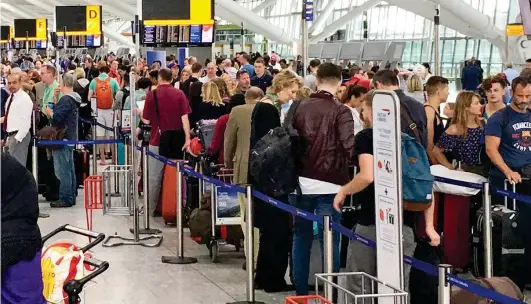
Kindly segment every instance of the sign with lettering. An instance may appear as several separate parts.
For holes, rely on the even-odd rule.
[[[376,204],[375,208],[377,255],[377,277],[381,280],[398,289],[404,290],[403,273],[402,226],[402,206],[401,153],[400,102],[394,91],[376,90],[372,102],[374,162],[374,184]],[[386,286],[378,286],[378,294],[394,293],[393,289]],[[382,298],[378,300],[380,304],[396,304],[394,298]]]

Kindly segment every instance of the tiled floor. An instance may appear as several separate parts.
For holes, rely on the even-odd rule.
[[[160,303],[192,304],[199,303],[227,303],[245,299],[245,273],[241,268],[244,260],[243,253],[230,252],[221,255],[221,261],[218,265],[211,262],[205,245],[199,245],[189,238],[187,231],[185,237],[185,255],[198,258],[198,263],[190,265],[170,265],[161,263],[161,256],[176,254],[177,237],[175,228],[166,227],[161,219],[156,219],[151,226],[162,230],[164,238],[161,247],[149,248],[138,246],[125,246],[106,248],[99,245],[93,249],[94,257],[110,262],[110,268],[98,278],[97,282],[86,289],[83,303],[92,304],[137,304]],[[76,206],[72,208],[62,209],[52,209],[42,200],[40,206],[42,212],[50,214],[50,218],[38,219],[43,236],[64,223],[86,228],[85,211],[83,205],[82,188]],[[131,236],[128,230],[132,227],[131,217],[104,215],[100,211],[93,214],[93,230],[108,235],[118,234],[124,236]],[[257,290],[256,299],[268,303],[284,303],[286,294],[267,294]],[[56,239],[68,239],[80,244],[86,244],[88,239],[64,233],[58,235]]]

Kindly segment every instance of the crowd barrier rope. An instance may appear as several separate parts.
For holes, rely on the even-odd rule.
[[[456,275],[448,274],[445,281],[455,286],[490,300],[503,304],[524,304],[526,303],[476,284],[471,281],[460,278]],[[271,205],[281,209],[291,214],[305,219],[310,221],[314,221],[323,226],[324,222],[322,217],[279,201],[253,189],[251,195]],[[228,184],[220,180],[202,174],[195,171],[189,166],[179,163],[179,171],[190,176],[197,178],[218,186],[233,188],[239,193],[246,194],[246,188],[232,184]],[[361,236],[336,222],[330,221],[330,228],[346,236],[350,239],[357,241],[371,248],[376,249],[376,242]],[[433,276],[438,276],[438,266],[427,263],[409,256],[404,256],[404,262],[419,270]],[[479,189],[483,188],[482,184],[469,183],[435,176],[435,180],[452,184]],[[171,166],[177,166],[177,163],[150,151],[149,150],[148,155]],[[531,197],[518,194],[511,196],[523,201],[531,202]],[[504,195],[511,192],[495,190],[496,192]]]
[[[110,144],[123,143],[123,140],[119,139],[111,139],[107,140],[55,140],[39,140],[38,143],[39,146],[56,146],[77,145],[89,145]]]

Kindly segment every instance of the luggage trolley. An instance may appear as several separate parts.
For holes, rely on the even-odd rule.
[[[307,296],[293,296],[287,297],[285,303],[288,304],[335,304],[326,298],[331,298],[334,296],[324,297],[319,294],[319,285],[321,284],[324,290],[333,293],[337,292],[337,298],[339,303],[365,304],[370,303],[372,304],[377,303],[378,299],[392,299],[395,304],[408,303],[408,293],[400,289],[387,284],[375,277],[362,272],[353,272],[349,273],[316,274],[315,284],[316,294]],[[362,282],[361,285],[364,286],[364,282],[370,282],[370,290],[362,290],[362,294],[356,294],[333,282],[341,277],[356,277],[360,278]],[[390,289],[389,293],[381,294],[377,293],[376,288],[384,286]]]
[[[92,272],[79,280],[71,280],[65,283],[63,287],[64,292],[67,294],[67,298],[64,299],[64,303],[73,304],[81,303],[80,294],[87,283],[90,282],[109,268],[109,263],[106,261],[102,261],[91,257],[85,256],[84,261],[84,265],[86,269],[92,269]],[[95,232],[72,226],[67,224],[59,227],[42,238],[42,242],[43,244],[56,235],[62,232],[68,232],[87,237],[91,240],[89,244],[79,248],[83,253],[87,253],[92,248],[102,242],[105,238],[105,234]]]
[[[212,262],[216,263],[219,262],[220,247],[226,245],[234,245],[237,253],[241,248],[241,241],[243,237],[243,232],[241,232],[242,237],[237,237],[241,227],[240,204],[238,198],[238,192],[232,187],[223,187],[211,185],[211,199],[212,233],[211,238],[207,245]],[[232,169],[227,169],[221,166],[216,166],[218,172],[214,173],[214,177],[228,184],[232,184],[233,180],[234,174]],[[236,226],[232,237],[228,237],[233,227],[229,226]],[[220,227],[218,236],[216,227]]]

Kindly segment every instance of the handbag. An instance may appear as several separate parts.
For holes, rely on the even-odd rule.
[[[55,126],[46,126],[37,132],[37,134],[38,138],[44,140],[51,140],[55,141],[64,139],[66,132],[66,127],[62,128],[59,128]],[[62,145],[50,145],[45,147],[47,147],[47,149],[54,150],[62,147]]]
[[[181,149],[185,142],[185,135],[183,130],[162,130],[157,94],[156,88],[153,92],[155,107],[158,121],[159,121],[158,131],[160,140],[159,141],[159,155],[171,159],[183,159],[183,153]]]

